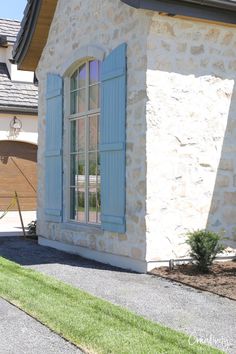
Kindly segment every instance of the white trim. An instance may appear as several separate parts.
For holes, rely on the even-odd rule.
[[[93,45],[89,45],[80,48],[75,51],[70,57],[62,66],[61,70],[60,71],[60,75],[65,77],[67,76],[71,76],[75,70],[80,64],[83,59],[83,62],[86,58],[86,60],[94,58],[102,62],[105,56],[105,51],[103,48]]]
[[[54,248],[68,253],[75,254],[79,255],[85,258],[91,259],[96,261],[114,266],[125,269],[135,271],[139,273],[147,273],[147,265],[146,261],[137,260],[127,257],[104,252],[101,252],[83,247],[69,244],[62,243],[60,242],[47,239],[39,235],[38,239],[38,243],[43,246]]]

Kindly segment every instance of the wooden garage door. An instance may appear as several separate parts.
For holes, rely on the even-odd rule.
[[[8,142],[0,142],[0,210],[5,210],[9,204],[16,190],[19,197],[21,208],[22,210],[27,211],[36,210],[36,201],[37,179],[37,146],[25,143],[6,141]],[[10,210],[17,210],[16,207]]]

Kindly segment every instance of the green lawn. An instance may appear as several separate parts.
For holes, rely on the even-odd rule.
[[[215,349],[199,344],[193,345],[189,345],[187,336],[147,320],[124,309],[97,298],[71,286],[35,271],[21,267],[19,265],[0,257],[0,296],[14,304],[45,324],[50,328],[70,341],[91,353],[98,353],[157,354],[166,353],[170,354],[199,353],[223,353]]]

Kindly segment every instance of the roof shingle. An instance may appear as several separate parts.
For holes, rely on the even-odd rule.
[[[0,19],[0,37],[1,35],[6,37],[8,42],[10,42],[14,43],[16,40],[17,35],[20,29],[20,22],[15,20],[4,19]]]
[[[4,63],[0,63],[0,111],[7,111],[11,110],[12,111],[32,112],[37,112],[38,100],[38,89],[37,85],[29,83],[11,81],[6,64]]]

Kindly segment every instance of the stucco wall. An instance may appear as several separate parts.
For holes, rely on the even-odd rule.
[[[147,55],[146,44],[150,15],[146,16],[144,11],[138,11],[122,3],[118,0],[106,0],[102,1],[60,0],[58,4],[49,35],[48,41],[41,58],[37,71],[39,82],[39,138],[41,142],[45,141],[45,81],[47,72],[60,73],[64,70],[64,65],[69,58],[73,57],[78,49],[88,45],[102,48],[107,54],[121,43],[126,42],[128,46],[128,86],[127,109],[127,167],[126,172],[127,194],[126,210],[127,230],[126,234],[117,234],[106,232],[94,227],[82,227],[74,226],[70,223],[57,224],[45,222],[44,213],[44,194],[45,190],[44,159],[44,144],[39,145],[39,179],[38,202],[38,233],[48,239],[72,245],[86,247],[92,250],[129,257],[136,260],[144,261],[146,253],[145,220],[146,172],[145,136],[146,128],[145,112],[146,106],[146,79]],[[64,145],[64,170],[68,171],[68,159]],[[66,191],[64,195],[64,203],[67,198]],[[64,131],[64,137],[68,133]]]
[[[148,97],[147,108],[147,208],[146,222],[147,226],[147,259],[165,260],[186,255],[185,235],[187,231],[202,228],[207,228],[217,231],[225,230],[225,235],[232,240],[227,243],[232,246],[236,245],[236,95],[235,87],[236,71],[236,29],[219,25],[165,17],[153,14],[147,45],[147,93]]]
[[[37,128],[38,123],[37,120],[37,116],[32,115],[16,114],[4,113],[0,113],[0,140],[10,140],[28,142],[28,143],[37,144],[38,142],[38,135]],[[14,134],[14,133],[10,127],[10,124],[15,115],[21,121],[22,125],[22,127],[20,131],[16,134]]]

